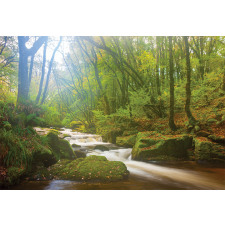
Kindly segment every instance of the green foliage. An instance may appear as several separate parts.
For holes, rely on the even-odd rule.
[[[8,167],[11,166],[22,167],[26,168],[30,166],[32,161],[32,152],[27,148],[28,142],[29,141],[25,139],[22,139],[13,132],[11,131],[1,130],[0,128],[0,135],[1,157],[0,157],[2,162],[4,166]]]
[[[70,128],[73,129],[78,128],[83,124],[79,121],[72,121],[70,124]]]

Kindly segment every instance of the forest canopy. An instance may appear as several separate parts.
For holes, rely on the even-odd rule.
[[[189,125],[194,125],[203,118],[192,114],[192,108],[208,105],[214,98],[224,97],[225,85],[225,73],[224,69],[225,59],[225,38],[218,36],[191,36],[187,37],[175,36],[134,36],[78,37],[22,37],[2,37],[0,39],[0,97],[1,105],[13,105],[14,110],[23,118],[23,126],[31,123],[42,126],[70,126],[71,122],[76,121],[82,124],[83,131],[108,135],[112,133],[123,133],[132,122],[139,129],[146,130],[155,119],[167,119],[167,127],[174,131],[178,128],[174,120],[176,113],[186,112]]]

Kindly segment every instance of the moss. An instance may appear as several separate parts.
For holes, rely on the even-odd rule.
[[[69,137],[71,137],[71,135],[67,134],[63,134],[63,136],[64,138]]]
[[[125,178],[129,175],[129,172],[123,162],[115,161],[109,161],[103,156],[97,156],[93,155],[85,158],[79,158],[70,162],[62,164],[58,163],[53,166],[50,171],[59,179],[77,180],[88,181],[112,181],[121,180]]]
[[[95,180],[108,181],[112,181],[121,180],[126,177],[129,173],[124,163],[117,161],[89,161],[83,160],[85,161],[80,162],[77,167],[76,178],[79,180]]]
[[[120,146],[127,147],[133,147],[135,145],[136,137],[138,135],[132,135],[128,136],[118,137],[116,139],[116,144]]]
[[[43,146],[36,142],[35,144],[37,148],[33,155],[33,165],[35,166],[44,164],[43,165],[46,167],[50,166],[57,162],[57,160],[55,156],[54,155],[51,150],[44,146]]]
[[[192,137],[185,135],[163,135],[158,133],[152,132],[140,132],[136,138],[136,142],[132,150],[132,157],[133,159],[146,161],[147,160],[163,160],[171,158],[172,159],[187,159],[189,155],[187,150],[192,148]]]
[[[105,156],[101,156],[91,155],[92,156],[88,156],[85,160],[86,161],[107,161],[107,158]]]
[[[76,144],[72,144],[72,147],[81,147],[81,146]]]
[[[86,157],[86,153],[82,151],[78,150],[74,151],[74,152],[77,158],[85,158]]]
[[[25,171],[25,168],[13,167],[9,167],[8,170],[6,180],[4,183],[5,186],[15,185],[15,184],[19,183],[21,178],[25,173],[26,169]]]
[[[96,149],[103,151],[109,151],[109,148],[103,145],[97,145],[93,148]]]
[[[53,176],[49,170],[50,169],[48,169],[45,167],[41,167],[34,172],[28,177],[28,180],[36,180],[40,181],[51,180],[53,179]]]
[[[72,159],[76,158],[76,155],[75,155],[73,150],[70,144],[67,140],[59,140],[58,142],[60,150],[60,158],[63,158]]]
[[[76,155],[75,155],[73,150],[71,146],[67,140],[62,140],[58,138],[58,135],[53,132],[49,132],[47,135],[48,139],[48,143],[53,152],[53,153],[57,160],[64,158],[71,159],[77,158],[76,157]]]
[[[204,161],[213,162],[220,161],[225,163],[225,147],[219,144],[215,143],[213,143],[210,139],[206,138],[199,137],[194,139],[195,145],[195,157],[197,161]]]

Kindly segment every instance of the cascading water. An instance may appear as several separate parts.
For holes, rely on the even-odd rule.
[[[98,149],[89,148],[87,151],[87,155],[96,155],[105,156],[108,160],[115,161],[123,161],[126,165],[131,175],[140,177],[144,179],[149,182],[154,181],[160,182],[164,182],[176,184],[177,186],[182,185],[189,185],[204,189],[225,189],[224,175],[219,181],[211,179],[209,176],[204,176],[207,174],[203,171],[197,171],[193,170],[172,168],[153,164],[154,163],[147,163],[143,162],[135,161],[131,159],[131,148],[120,148],[116,146],[109,143],[103,142],[101,136],[97,135],[80,133],[78,132],[73,132],[68,128],[61,132],[72,136],[65,138],[72,144],[76,144],[82,147],[87,147],[99,145],[104,145],[109,147],[109,151],[102,151]]]
[[[87,155],[96,155],[105,156],[108,160],[115,161],[122,161],[126,164],[127,168],[130,172],[129,180],[107,183],[82,183],[82,182],[58,180],[38,182],[28,182],[15,187],[16,190],[21,189],[36,189],[34,190],[43,189],[48,189],[87,190],[93,190],[97,189],[104,190],[162,190],[203,189],[208,189],[225,190],[225,168],[211,168],[199,166],[194,162],[179,162],[169,164],[156,162],[149,163],[145,162],[135,161],[131,159],[131,148],[121,148],[110,143],[103,142],[101,136],[93,134],[89,134],[74,132],[70,129],[65,129],[60,133],[70,135],[64,139],[69,141],[71,145],[76,144],[77,146],[73,147],[74,151],[79,150],[84,151]],[[98,145],[107,147],[109,151],[103,151],[97,147]]]

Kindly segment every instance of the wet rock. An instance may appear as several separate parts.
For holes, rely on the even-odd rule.
[[[132,135],[128,136],[118,137],[116,139],[116,144],[120,146],[127,147],[133,147],[135,145],[136,137],[138,135]]]
[[[103,151],[109,151],[109,148],[103,145],[97,145],[93,148],[96,149]]]
[[[55,156],[51,150],[43,146],[41,146],[38,148],[39,149],[35,151],[33,155],[33,165],[42,165],[46,167],[50,166],[57,162],[57,160]]]
[[[77,151],[74,151],[77,158],[85,158],[86,157],[86,153],[85,152],[80,150],[75,150]]]
[[[71,137],[71,135],[67,134],[60,133],[58,136],[60,139],[63,139],[67,137]]]
[[[188,159],[188,150],[193,148],[192,147],[192,142],[193,138],[191,136],[185,135],[163,135],[153,131],[151,132],[142,132],[138,133],[136,140],[136,142],[132,150],[132,159],[139,160],[147,161],[150,160],[169,160],[184,159]]]
[[[67,159],[72,159],[76,158],[76,155],[75,155],[73,150],[70,144],[67,140],[61,139],[59,139],[58,135],[52,131],[47,134],[48,139],[48,143],[53,152],[53,153],[57,160],[64,158]]]
[[[195,157],[197,161],[204,161],[218,163],[218,162],[221,163],[221,162],[225,164],[225,146],[220,145],[211,141],[210,139],[203,137],[198,137],[194,139],[195,147]]]
[[[77,147],[81,147],[81,146],[76,144],[72,144],[72,147],[75,147],[73,148]]]

